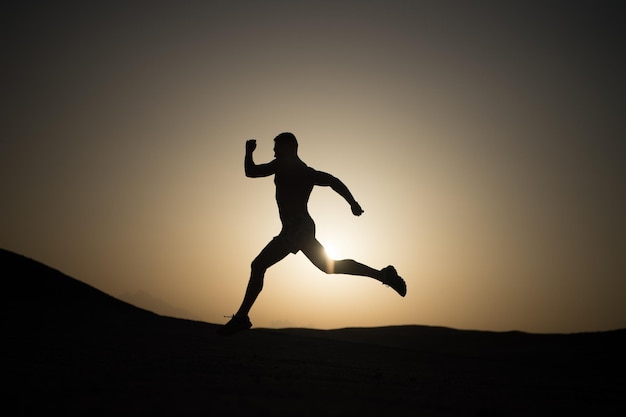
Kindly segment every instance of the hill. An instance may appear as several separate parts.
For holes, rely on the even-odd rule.
[[[160,316],[123,302],[43,264],[5,250],[0,250],[0,265],[4,278],[4,331],[5,407],[20,416],[59,412],[63,415],[122,415],[319,416],[348,415],[371,416],[527,416],[585,414],[623,416],[626,410],[626,382],[621,357],[626,347],[626,331],[560,335],[468,331],[426,326],[404,326],[326,330],[300,329],[257,329],[227,338],[216,336],[214,324]]]

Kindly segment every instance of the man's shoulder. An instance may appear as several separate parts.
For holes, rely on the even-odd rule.
[[[318,172],[313,168],[309,167],[307,164],[300,160],[282,160],[276,159],[272,162],[275,162],[278,170],[288,172],[300,172],[313,173]]]
[[[307,167],[308,172],[311,177],[315,179],[324,178],[326,178],[330,176],[330,174],[326,172],[319,170],[316,169],[311,167]]]

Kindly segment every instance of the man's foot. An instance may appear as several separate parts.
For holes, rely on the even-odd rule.
[[[383,284],[391,287],[403,297],[406,295],[407,289],[405,281],[398,275],[396,270],[392,265],[386,267],[381,270],[382,276],[382,282]]]
[[[230,335],[242,331],[250,329],[252,326],[248,316],[239,317],[235,315],[231,316],[231,320],[217,330],[217,334],[225,336]]]

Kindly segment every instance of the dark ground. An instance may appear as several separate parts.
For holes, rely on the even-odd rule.
[[[27,258],[0,249],[0,269],[4,277],[3,334],[3,393],[5,410],[14,410],[10,415],[95,415],[338,416],[557,416],[575,415],[626,416],[626,377],[622,356],[626,349],[626,330],[569,335],[483,332],[419,326],[342,329],[326,331],[306,329],[256,329],[227,338],[215,335],[216,325],[159,316],[126,304],[70,277]]]

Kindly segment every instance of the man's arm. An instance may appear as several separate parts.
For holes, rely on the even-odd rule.
[[[245,173],[247,177],[263,177],[271,175],[275,173],[275,162],[273,161],[269,163],[263,164],[258,165],[254,163],[252,155],[256,147],[256,140],[252,139],[246,141],[246,150],[244,162],[244,167]]]
[[[347,187],[342,181],[335,177],[327,173],[319,171],[316,171],[315,176],[315,185],[324,186],[329,186],[346,200],[351,207],[352,213],[356,216],[360,216],[364,212],[358,202],[356,201]]]

